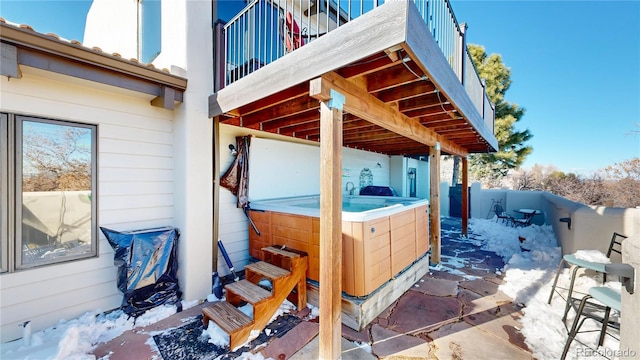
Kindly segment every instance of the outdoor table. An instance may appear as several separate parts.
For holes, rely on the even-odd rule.
[[[523,215],[523,219],[512,219],[514,226],[529,226],[531,223],[534,216],[537,215],[542,214],[542,211],[535,209],[530,209],[522,208],[524,209],[519,209],[514,211]]]

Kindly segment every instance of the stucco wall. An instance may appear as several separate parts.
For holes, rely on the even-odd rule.
[[[640,313],[640,280],[638,279],[640,276],[640,233],[625,240],[622,246],[622,261],[634,267],[635,274],[634,285],[634,291],[632,295],[623,287],[621,291],[621,309],[620,324],[621,328],[620,337],[620,345],[619,350],[621,351],[620,358],[637,358],[640,354],[640,342],[637,341],[640,339],[640,324],[637,320]]]
[[[481,189],[480,183],[474,183],[471,187],[472,218],[492,218],[496,215],[491,211],[491,205],[500,200],[506,212],[512,216],[516,216],[515,210],[522,208],[540,209],[544,213],[533,218],[533,223],[538,225],[545,224],[552,226],[554,233],[562,248],[563,253],[572,253],[581,249],[596,249],[606,253],[614,231],[629,236],[640,233],[640,209],[634,208],[619,208],[595,206],[589,206],[569,200],[547,192],[533,191],[520,191],[500,189]],[[615,261],[620,261],[619,256],[615,252],[611,258]],[[571,219],[571,228],[566,221],[561,223],[560,219]]]
[[[178,105],[173,113],[172,134],[176,145],[172,150],[172,155],[175,159],[171,170],[176,174],[174,185],[174,225],[182,231],[178,251],[180,267],[178,274],[185,300],[195,300],[204,298],[211,292],[212,252],[213,207],[212,196],[213,161],[212,152],[212,120],[208,118],[208,96],[213,93],[213,49],[212,2],[200,1],[174,0],[161,2],[161,52],[153,61],[154,67],[169,69],[172,73],[189,79],[183,103]],[[127,0],[94,0],[87,18],[84,40],[87,46],[97,46],[106,52],[118,52],[125,58],[135,58],[137,50],[137,1]]]
[[[94,124],[98,124],[98,213],[99,225],[122,230],[168,225],[173,225],[174,158],[172,111],[149,106],[150,96],[121,90],[115,91],[111,88],[22,66],[23,77],[19,79],[0,79],[1,111]],[[122,297],[116,286],[116,269],[113,263],[113,250],[100,233],[99,257],[0,275],[1,342],[21,337],[21,332],[18,323],[31,319],[34,332],[53,325],[61,319],[73,318],[96,309],[108,310],[119,307]]]
[[[543,197],[546,203],[545,210],[548,215],[548,222],[552,227],[562,247],[563,253],[572,253],[581,249],[596,249],[606,253],[613,233],[616,232],[628,236],[640,234],[640,209],[634,208],[619,208],[595,206],[588,206],[570,201],[552,194],[544,193]],[[566,222],[560,222],[559,218],[571,218],[571,229]],[[619,255],[614,253],[611,258],[615,261],[620,261]]]

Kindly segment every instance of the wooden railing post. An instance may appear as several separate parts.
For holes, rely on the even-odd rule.
[[[465,77],[466,63],[466,55],[465,57],[466,49],[466,31],[468,27],[466,23],[462,23],[460,26],[460,36],[461,40],[460,53],[459,59],[460,59],[459,75],[460,83],[464,86],[466,81]],[[484,103],[484,98],[483,101]]]

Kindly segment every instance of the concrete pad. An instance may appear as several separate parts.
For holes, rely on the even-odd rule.
[[[430,331],[447,323],[458,321],[461,314],[461,304],[456,298],[448,297],[440,297],[427,295],[414,291],[407,291],[399,300],[395,310],[389,318],[389,328],[401,333],[407,333],[418,334]]]
[[[288,359],[302,348],[317,336],[319,331],[319,326],[317,323],[307,322],[302,322],[281,337],[273,340],[261,351],[265,358],[281,359],[280,358]]]
[[[447,280],[431,278],[427,278],[425,279],[421,279],[409,290],[420,292],[427,295],[446,297],[449,296],[456,296],[458,292],[458,282],[456,281]]]
[[[462,321],[454,324],[448,324],[435,331],[428,334],[433,340],[433,345],[435,345],[435,355],[439,359],[489,359],[532,360],[532,354],[523,350],[495,336],[465,322]]]
[[[372,351],[378,358],[383,358],[403,359],[407,358],[416,359],[424,359],[433,358],[430,356],[431,348],[428,342],[422,339],[413,336],[407,335],[390,330],[377,325],[373,325],[371,331],[373,340]]]
[[[375,360],[377,358],[365,349],[359,347],[355,344],[343,338],[341,344],[342,351],[341,356],[341,360]],[[296,353],[287,359],[294,360],[302,360],[319,359],[319,338],[317,335],[314,339]]]

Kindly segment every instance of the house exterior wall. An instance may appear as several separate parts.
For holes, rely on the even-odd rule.
[[[92,4],[87,14],[85,25],[84,39],[78,39],[82,41],[83,45],[91,48],[98,47],[103,51],[108,53],[112,53],[116,52],[126,59],[137,58],[137,1],[131,0],[93,0]],[[104,24],[109,24],[109,30],[105,32]]]
[[[180,229],[181,236],[178,242],[179,279],[184,301],[201,300],[211,293],[213,208],[212,193],[212,122],[208,117],[208,97],[213,91],[211,5],[208,1],[162,1],[162,52],[152,63],[157,68],[167,68],[173,73],[189,79],[182,104],[177,102],[173,111],[150,105],[152,96],[21,66],[23,77],[19,79],[2,79],[0,111],[88,123],[98,125],[98,225],[119,230],[128,230],[169,225]],[[34,332],[53,325],[61,319],[77,317],[88,311],[115,309],[120,306],[122,295],[116,287],[116,268],[113,264],[113,250],[100,232],[99,257],[0,275],[2,343],[20,337],[21,333],[18,323],[31,319]],[[135,0],[95,0],[87,18],[86,46],[96,46],[109,54],[116,52],[126,59],[135,57],[136,30]]]
[[[212,151],[212,122],[208,117],[208,97],[213,91],[213,46],[212,7],[210,2],[178,0],[161,2],[161,52],[153,61],[154,67],[169,69],[172,73],[188,78],[188,85],[184,95],[184,102],[176,106],[172,119],[174,148],[172,154],[175,160],[172,170],[175,180],[173,184],[174,224],[181,232],[178,251],[179,261],[178,277],[185,301],[205,298],[211,291],[213,208],[212,195],[213,162]],[[94,0],[87,19],[84,41],[108,52],[118,52],[125,58],[135,58],[137,46],[137,15],[137,2],[130,0]],[[114,22],[123,27],[113,36],[112,31]]]
[[[113,92],[103,86],[99,87],[92,83],[52,74],[44,71],[22,67],[23,78],[19,79],[2,79],[0,94],[2,99],[1,111],[98,125],[98,222],[100,226],[123,230],[173,224],[174,149],[172,111],[149,106],[150,97],[126,91]],[[31,320],[34,331],[51,326],[64,318],[72,318],[97,309],[107,310],[119,307],[122,296],[116,286],[116,268],[113,264],[113,250],[100,233],[99,257],[41,267],[0,275],[0,316],[2,343],[22,336],[18,323]]]

